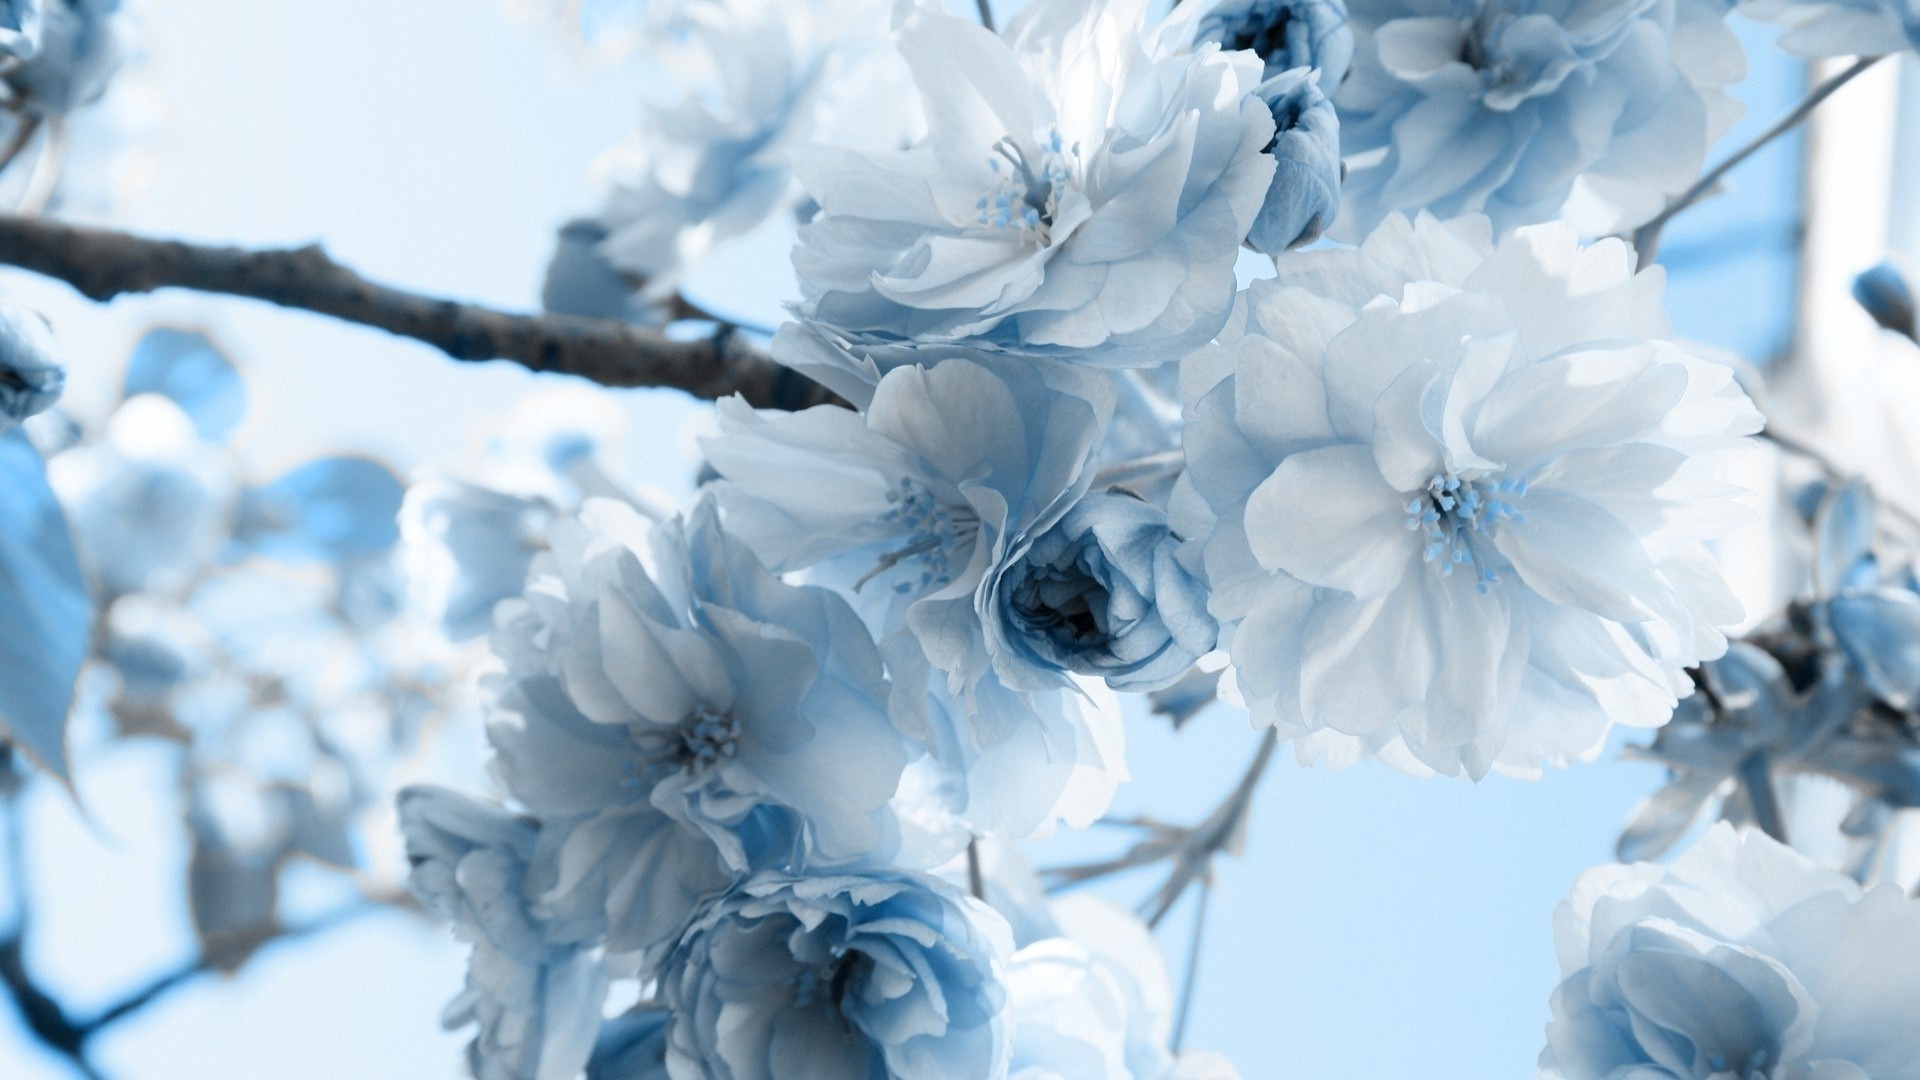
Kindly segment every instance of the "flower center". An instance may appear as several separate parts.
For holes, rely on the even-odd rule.
[[[1016,585],[1010,597],[1012,612],[1021,625],[1031,634],[1044,637],[1068,649],[1080,649],[1105,644],[1108,639],[1108,594],[1101,582],[1078,566],[1064,567],[1040,565],[1032,567],[1027,577]]]
[[[1035,166],[1011,137],[1004,137],[993,145],[988,163],[996,178],[994,188],[977,202],[977,224],[990,228],[1012,230],[1033,238],[1044,244],[1049,240],[1061,196],[1073,176],[1070,161],[1078,158],[1080,149],[1077,143],[1070,149],[1065,148],[1058,130],[1049,129],[1041,159]]]
[[[965,563],[965,555],[979,531],[979,518],[966,508],[951,506],[941,501],[925,483],[905,476],[886,494],[889,508],[880,519],[907,535],[903,547],[883,554],[853,588],[856,593],[869,581],[903,564],[915,564],[919,570],[892,585],[896,593],[937,590],[951,581],[955,562]]]
[[[841,1012],[841,1005],[854,980],[873,965],[871,959],[863,953],[841,949],[827,963],[802,967],[789,980],[793,987],[792,1008],[798,1010],[824,1004],[837,1012]]]
[[[1497,569],[1505,563],[1489,542],[1494,528],[1502,521],[1525,521],[1511,501],[1525,496],[1525,479],[1494,480],[1490,477],[1466,477],[1450,472],[1433,475],[1424,491],[1406,504],[1406,529],[1424,533],[1423,561],[1437,567],[1442,576],[1450,576],[1457,566],[1472,565],[1479,575],[1475,590],[1483,595],[1500,580]]]
[[[741,730],[739,721],[729,713],[718,711],[702,703],[677,729],[630,729],[632,739],[642,753],[642,762],[635,771],[643,772],[655,782],[677,771],[698,777],[721,761],[736,756]]]

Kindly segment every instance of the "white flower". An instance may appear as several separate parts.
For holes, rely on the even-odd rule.
[[[1237,1080],[1238,1074],[1223,1058],[1202,1051],[1169,1051],[1175,1002],[1159,943],[1145,923],[1127,911],[1087,895],[1072,895],[1052,903],[1049,914],[1061,933],[1026,945],[1014,954],[1007,973],[1013,1028],[1010,1080]]]
[[[1739,105],[1720,88],[1745,76],[1742,47],[1725,21],[1725,0],[1604,0],[1582,4],[1561,0],[1522,4],[1475,0],[1452,4],[1421,0],[1355,0],[1349,11],[1358,39],[1353,73],[1335,97],[1348,169],[1336,231],[1343,239],[1363,236],[1391,212],[1487,213],[1500,231],[1565,216],[1590,236],[1645,223],[1697,177],[1709,148],[1739,117]]]
[[[1583,249],[1563,224],[1524,229],[1493,247],[1485,218],[1446,223],[1392,217],[1358,249],[1300,253],[1280,261],[1280,278],[1253,284],[1217,345],[1185,361],[1187,485],[1176,524],[1209,574],[1214,614],[1234,626],[1230,650],[1254,719],[1299,739],[1303,759],[1325,752],[1338,763],[1377,753],[1405,767],[1480,777],[1493,765],[1520,772],[1596,752],[1610,724],[1659,725],[1690,685],[1682,669],[1725,650],[1722,631],[1742,614],[1702,543],[1748,516],[1721,479],[1724,453],[1761,422],[1727,368],[1703,361],[1669,339],[1658,269],[1634,275],[1630,248],[1614,240]]]
[[[804,291],[798,314],[876,348],[960,341],[1029,354],[1064,356],[1101,366],[1142,366],[1170,360],[1210,339],[1227,315],[1238,247],[1263,202],[1275,166],[1263,150],[1275,133],[1268,107],[1249,92],[1262,80],[1259,58],[1206,45],[1186,54],[1172,37],[1146,31],[1143,0],[1038,0],[1008,27],[1005,41],[967,20],[915,11],[900,33],[900,45],[927,108],[928,139],[910,150],[870,154],[820,146],[795,153],[795,168],[822,211],[802,232],[794,258]]]
[[[1791,28],[1778,39],[1779,47],[1805,57],[1876,56],[1920,48],[1920,3],[1912,0],[1747,0],[1738,10],[1756,19],[1785,24]]]
[[[1755,831],[1741,835],[1722,823],[1668,868],[1646,863],[1598,867],[1585,873],[1555,914],[1555,937],[1563,979],[1553,996],[1553,1013],[1540,1063],[1542,1080],[1693,1080],[1762,1078],[1820,1080],[1913,1080],[1920,1077],[1920,1025],[1913,1020],[1920,981],[1920,904],[1889,883],[1867,889]]]

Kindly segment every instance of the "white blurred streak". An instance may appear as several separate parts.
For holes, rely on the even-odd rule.
[[[1849,294],[1855,276],[1886,258],[1891,234],[1895,176],[1895,135],[1899,124],[1920,125],[1920,116],[1900,114],[1900,63],[1884,61],[1849,84],[1809,119],[1804,170],[1805,227],[1794,350],[1775,378],[1771,405],[1792,431],[1826,451],[1843,471],[1865,473],[1886,498],[1910,509],[1920,505],[1920,429],[1913,420],[1920,401],[1920,357],[1911,343],[1879,328]],[[1816,84],[1847,66],[1843,59],[1814,65],[1809,80]]]

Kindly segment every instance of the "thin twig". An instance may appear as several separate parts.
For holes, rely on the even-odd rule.
[[[1820,450],[1797,436],[1786,434],[1771,422],[1756,436],[1774,444],[1785,451],[1807,459],[1819,467],[1829,481],[1840,482],[1850,480],[1857,474],[1841,468],[1837,462]],[[1888,499],[1885,494],[1875,491],[1875,501],[1879,507],[1911,529],[1920,531],[1920,514]]]
[[[990,0],[976,0],[978,10],[981,23],[987,30],[997,32],[991,6]]]
[[[1656,255],[1662,230],[1667,222],[1714,190],[1723,176],[1769,143],[1793,129],[1833,93],[1885,57],[1866,57],[1814,88],[1801,103],[1770,127],[1706,173],[1692,186],[1669,203],[1661,213],[1634,232],[1632,242],[1642,266],[1650,265]]]
[[[1210,872],[1214,855],[1233,847],[1241,835],[1253,796],[1277,748],[1278,740],[1275,730],[1270,727],[1262,738],[1256,753],[1238,782],[1209,817],[1194,829],[1187,843],[1181,847],[1166,880],[1156,894],[1143,904],[1148,927],[1157,927],[1192,882]]]
[[[968,883],[970,894],[977,900],[985,901],[986,893],[978,847],[977,839],[970,839],[966,849]]]
[[[1210,872],[1202,877],[1182,988],[1169,1047],[1177,1055],[1182,1047],[1196,987],[1201,948],[1211,898],[1212,876]]]
[[[14,214],[0,214],[0,262],[64,281],[96,301],[170,287],[251,298],[326,315],[422,341],[461,361],[508,360],[534,371],[576,375],[610,387],[670,387],[710,401],[738,392],[757,407],[798,408],[834,400],[821,386],[772,362],[764,353],[727,330],[693,340],[673,340],[657,332],[613,320],[561,315],[524,315],[422,295],[374,283],[331,259],[318,244],[289,249],[246,249],[160,240]]]

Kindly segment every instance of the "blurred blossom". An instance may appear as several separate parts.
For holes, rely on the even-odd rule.
[[[1721,629],[1742,617],[1703,543],[1751,517],[1726,481],[1727,457],[1761,421],[1727,369],[1694,356],[1669,338],[1658,273],[1634,274],[1632,250],[1612,239],[1583,249],[1562,224],[1523,230],[1494,245],[1484,217],[1443,222],[1392,217],[1358,249],[1299,253],[1279,261],[1279,278],[1253,283],[1217,344],[1184,362],[1187,473],[1175,523],[1210,580],[1213,613],[1230,624],[1234,667],[1255,719],[1297,740],[1302,758],[1380,756],[1405,768],[1478,778],[1494,765],[1519,773],[1597,753],[1611,723],[1657,726],[1691,687],[1682,669],[1725,650]]]
[[[1916,315],[1916,302],[1911,282],[1900,265],[1891,261],[1884,261],[1854,278],[1852,295],[1881,327],[1900,333],[1911,339],[1920,338],[1920,319]]]
[[[1745,76],[1744,52],[1725,20],[1726,0],[1611,0],[1520,5],[1481,0],[1451,6],[1420,0],[1357,0],[1349,7],[1358,41],[1353,73],[1336,95],[1348,167],[1338,233],[1344,240],[1363,237],[1391,213],[1427,210],[1444,217],[1484,211],[1499,232],[1563,215],[1585,236],[1627,229],[1649,220],[1699,176],[1708,148],[1729,129],[1741,110],[1722,87]]]
[[[1742,0],[1738,10],[1743,14],[1790,28],[1778,38],[1778,46],[1803,57],[1879,56],[1920,48],[1920,7],[1912,0]]]
[[[1188,24],[1190,39],[1195,43],[1217,43],[1225,51],[1251,50],[1262,59],[1267,80],[1294,69],[1313,68],[1319,85],[1330,95],[1347,76],[1353,54],[1353,37],[1344,0],[1199,0],[1178,6],[1169,21]]]
[[[590,217],[567,222],[558,232],[555,251],[549,262],[541,290],[541,307],[550,313],[622,320],[645,326],[658,326],[666,321],[665,309],[638,294],[640,283],[613,265],[599,247],[610,236],[607,226]]]
[[[135,33],[133,16],[122,8],[121,0],[43,0],[39,47],[29,58],[4,74],[5,81],[24,99],[23,106],[27,113],[44,116],[60,116],[98,100],[129,53]]]
[[[409,487],[398,519],[407,554],[412,603],[427,617],[437,620],[451,640],[466,640],[486,633],[492,625],[492,613],[498,602],[521,592],[534,557],[545,546],[544,535],[556,512],[544,501],[498,491],[450,478],[430,478]]]
[[[109,596],[138,591],[178,594],[220,558],[231,533],[240,487],[230,455],[223,448],[203,442],[187,415],[169,399],[146,393],[127,402],[114,413],[101,440],[57,456],[49,466],[50,479],[70,513],[88,573]]]
[[[1739,833],[1721,824],[1668,868],[1645,863],[1601,867],[1584,873],[1554,918],[1562,981],[1552,996],[1553,1015],[1539,1067],[1546,1080],[1609,1080],[1613,1078],[1824,1077],[1920,1078],[1920,1030],[1911,1021],[1912,1002],[1920,992],[1920,906],[1893,884],[1865,889],[1757,832]]]
[[[1343,168],[1340,159],[1340,124],[1333,105],[1309,70],[1296,69],[1274,76],[1254,91],[1271,109],[1277,131],[1268,153],[1276,161],[1276,171],[1265,201],[1250,230],[1247,242],[1254,250],[1273,255],[1313,242],[1332,224],[1338,209]]]
[[[43,0],[0,0],[0,55],[20,59],[31,56],[39,46],[39,42]]]
[[[415,787],[400,792],[400,822],[406,836],[413,890],[437,917],[453,925],[456,936],[474,946],[466,987],[443,1013],[443,1023],[451,1031],[475,1023],[479,1029],[468,1051],[468,1064],[476,1080],[564,1080],[578,1075],[593,1049],[607,977],[576,927],[535,916],[529,907],[554,867],[540,848],[541,832],[536,822],[444,789]]]
[[[66,369],[46,321],[37,313],[9,304],[0,304],[0,435],[29,417],[45,411],[58,401],[65,388]]]
[[[1008,25],[1003,39],[967,20],[917,10],[908,15],[898,39],[927,110],[928,139],[911,149],[867,153],[818,145],[794,151],[794,167],[821,210],[803,229],[793,257],[804,295],[796,313],[850,339],[859,349],[895,350],[951,342],[1110,367],[1156,365],[1208,340],[1227,315],[1236,254],[1271,184],[1273,160],[1261,153],[1274,136],[1270,109],[1249,93],[1262,77],[1257,57],[1207,47],[1188,53],[1175,34],[1147,29],[1141,0],[1037,0]]]
[[[1175,1006],[1161,947],[1149,928],[1131,913],[1088,895],[1072,895],[1052,903],[1051,914],[1061,933],[1027,945],[1014,954],[1007,976],[1013,1031],[1009,1078],[1024,1080],[1236,1080],[1238,1073],[1223,1058],[1201,1051],[1172,1052],[1169,1046]]]
[[[1107,491],[1084,496],[1054,527],[1037,538],[1023,556],[998,576],[986,629],[1006,681],[1015,686],[1052,681],[1043,676],[1014,674],[1030,666],[1046,672],[1066,671],[1103,678],[1116,690],[1154,689],[1176,679],[1216,643],[1216,625],[1206,610],[1206,588],[1174,558],[1179,545],[1160,510],[1129,494]]]
[[[662,997],[673,1012],[666,1065],[674,1080],[780,1080],[805,1077],[936,1080],[977,1080],[1002,1074],[1007,1052],[1006,992],[1001,981],[1011,947],[1006,924],[990,909],[934,878],[898,872],[810,877],[764,874],[748,880],[703,914],[674,951],[661,978]]]

